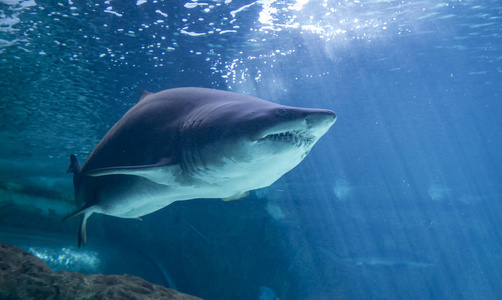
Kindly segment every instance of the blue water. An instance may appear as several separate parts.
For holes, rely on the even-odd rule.
[[[0,0],[0,240],[16,244],[44,256],[54,269],[115,273],[127,272],[205,299],[258,299],[275,295],[280,299],[500,299],[502,295],[502,198],[502,120],[502,5],[498,0],[436,1],[197,1],[55,2]],[[77,221],[59,222],[62,217],[74,209],[71,176],[65,174],[70,152],[86,158],[109,128],[137,101],[143,88],[153,92],[180,86],[202,86],[240,92],[287,105],[327,108],[337,111],[337,122],[299,166],[268,188],[254,192],[242,201],[198,200],[175,204],[143,218],[143,222],[93,215],[88,224],[89,243],[84,248],[89,257],[75,256]],[[56,253],[70,257],[74,262],[61,265]]]

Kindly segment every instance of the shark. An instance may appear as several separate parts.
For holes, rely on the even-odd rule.
[[[435,263],[427,258],[416,254],[403,251],[388,249],[380,252],[372,253],[362,256],[342,256],[333,251],[321,247],[319,249],[320,253],[329,258],[332,262],[337,263],[355,266],[355,267],[376,268],[428,268],[435,267]]]
[[[286,106],[247,95],[215,89],[188,87],[164,90],[156,93],[143,92],[138,102],[108,131],[82,166],[74,154],[70,154],[70,165],[67,171],[73,173],[73,182],[77,209],[62,220],[81,215],[81,220],[78,232],[78,247],[86,243],[86,226],[88,218],[95,213],[124,218],[140,218],[163,208],[176,201],[205,198],[218,198],[228,201],[242,199],[251,191],[269,186],[300,163],[308,154],[314,145],[336,121],[336,113],[327,109],[315,109]]]

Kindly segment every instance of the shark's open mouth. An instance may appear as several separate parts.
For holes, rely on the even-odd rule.
[[[288,131],[277,133],[269,134],[263,137],[260,141],[267,141],[282,142],[291,144],[295,146],[307,145],[313,143],[315,140],[315,136],[304,131],[294,130],[296,131]]]

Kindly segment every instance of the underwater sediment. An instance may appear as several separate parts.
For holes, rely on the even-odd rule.
[[[0,243],[0,299],[52,299],[56,300],[71,299],[79,300],[88,299],[156,299],[179,300],[200,300],[200,298],[181,293],[175,290],[158,285],[150,283],[138,277],[126,274],[119,275],[91,274],[87,275],[77,272],[60,271],[56,273],[51,271],[49,266],[29,252],[5,243]]]

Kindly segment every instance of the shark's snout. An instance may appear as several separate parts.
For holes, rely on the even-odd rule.
[[[336,115],[333,111],[329,110],[316,110],[309,114],[305,117],[306,123],[309,129],[313,129],[321,127],[327,127],[329,128],[336,120]]]

